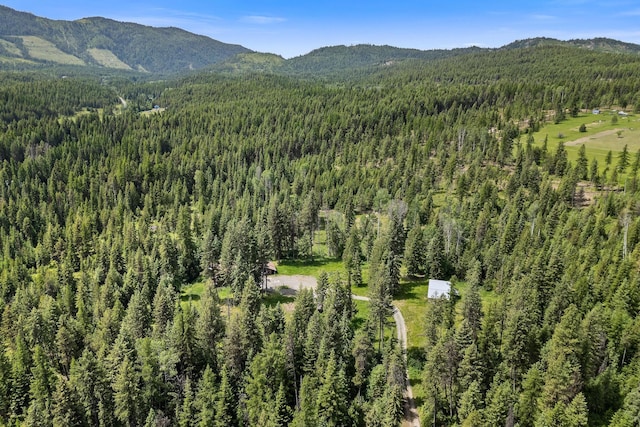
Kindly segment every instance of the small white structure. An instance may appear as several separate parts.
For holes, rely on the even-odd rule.
[[[600,114],[600,110],[598,109],[593,109],[592,112],[595,116],[596,115]]]
[[[442,280],[429,279],[428,288],[428,299],[436,299],[444,296],[448,300],[451,288],[451,282]]]

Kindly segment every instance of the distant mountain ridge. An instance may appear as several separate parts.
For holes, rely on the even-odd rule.
[[[29,13],[21,12],[0,5],[0,64],[19,65],[57,64],[62,65],[93,66],[158,73],[172,73],[194,69],[199,69],[222,61],[237,54],[252,52],[242,46],[223,43],[204,36],[193,34],[179,28],[157,28],[131,23],[124,23],[100,17],[86,18],[75,21],[60,21],[37,17]]]
[[[575,39],[564,41],[551,38],[538,37],[521,40],[516,41],[502,47],[501,49],[518,49],[545,46],[553,45],[562,46],[576,47],[594,51],[614,53],[619,53],[640,54],[640,45],[629,43],[607,38]]]
[[[362,44],[349,46],[332,46],[316,49],[306,54],[286,60],[271,54],[256,53],[236,56],[214,66],[214,70],[229,72],[271,72],[302,77],[350,77],[362,75],[409,62],[413,62],[418,64],[477,54],[487,54],[529,49],[542,49],[550,47],[562,47],[572,49],[584,49],[591,52],[614,53],[636,55],[640,54],[640,45],[603,38],[564,41],[548,38],[533,38],[513,42],[499,48],[483,48],[475,46],[465,48],[424,50]]]
[[[50,20],[0,5],[0,69],[16,69],[57,65],[93,67],[165,74],[202,69],[230,73],[275,73],[305,77],[358,75],[409,61],[430,61],[456,57],[462,55],[554,46],[563,46],[593,51],[640,55],[640,45],[604,38],[565,41],[542,37],[519,40],[498,48],[471,47],[447,50],[443,49],[423,50],[373,45],[333,46],[318,48],[304,55],[289,59],[272,54],[255,52],[240,45],[228,44],[174,27],[158,28],[132,23],[124,23],[100,17],[85,18],[74,21]]]

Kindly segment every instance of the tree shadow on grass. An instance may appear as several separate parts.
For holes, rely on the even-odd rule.
[[[423,279],[409,279],[408,281],[400,284],[398,291],[394,298],[394,299],[399,300],[407,300],[416,299],[418,296],[414,289],[420,287],[427,286],[427,280]]]
[[[366,320],[364,317],[354,316],[351,321],[351,323],[353,327],[354,330],[358,330],[364,326],[366,322]]]
[[[313,259],[309,258],[295,259],[286,259],[281,262],[282,265],[288,267],[295,267],[299,268],[306,267],[322,267],[328,263],[340,260],[336,258],[320,257],[314,257]]]
[[[416,346],[412,346],[407,349],[407,366],[411,371],[416,372],[416,371],[421,373],[423,369],[425,361],[425,355],[424,350]],[[411,386],[414,387],[421,386],[423,381],[421,375],[416,378],[412,378],[410,381]],[[415,389],[414,392],[414,401],[417,408],[420,408],[424,402],[423,398],[419,397],[415,397]]]
[[[295,300],[295,291],[293,295],[284,294],[279,291],[271,291],[265,293],[263,297],[263,301],[265,306],[272,307],[278,304],[285,305],[283,304],[293,303]]]
[[[423,368],[425,361],[425,353],[423,349],[419,347],[415,346],[407,347],[407,364],[411,367],[421,370]]]
[[[188,301],[195,302],[199,302],[201,298],[200,295],[196,294],[181,294],[180,297],[180,301],[183,302],[190,302]]]
[[[424,403],[424,399],[421,397],[415,397],[414,395],[414,402],[417,409],[418,407],[418,409],[422,407]],[[421,384],[422,380],[418,379],[419,380],[412,381],[412,387],[414,387],[419,384]]]

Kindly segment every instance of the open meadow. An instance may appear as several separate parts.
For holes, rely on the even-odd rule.
[[[581,144],[585,146],[586,155],[590,162],[595,158],[598,163],[600,174],[606,169],[606,160],[608,152],[612,151],[612,168],[617,164],[618,155],[626,145],[631,160],[640,149],[640,117],[634,114],[624,115],[619,115],[616,110],[603,110],[599,114],[587,113],[581,113],[576,117],[569,117],[559,123],[548,122],[537,132],[533,134],[536,147],[542,147],[546,138],[548,152],[554,153],[560,141],[564,143],[568,159],[575,164]],[[521,141],[526,141],[526,135],[521,135]],[[579,131],[583,124],[585,132]]]

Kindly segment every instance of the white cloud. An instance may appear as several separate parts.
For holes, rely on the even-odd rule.
[[[262,16],[258,15],[251,15],[249,16],[245,16],[241,18],[241,22],[252,24],[257,24],[264,25],[281,23],[286,21],[286,19],[281,17]]]

